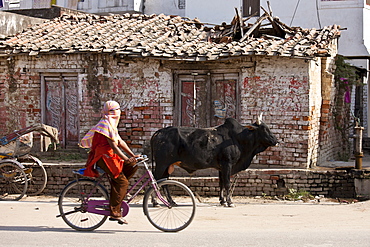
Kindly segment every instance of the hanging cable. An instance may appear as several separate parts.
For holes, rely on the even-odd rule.
[[[295,16],[297,10],[300,2],[300,0],[298,0],[296,6],[291,20],[290,25],[291,26]]]
[[[319,25],[319,29],[321,29],[321,24],[319,12],[318,3],[319,0],[316,0],[316,8],[318,23]]]

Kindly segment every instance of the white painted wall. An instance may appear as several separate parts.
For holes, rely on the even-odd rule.
[[[179,9],[178,5],[179,1],[177,0],[145,0],[144,5],[144,14],[163,14],[161,13],[168,15],[178,15],[183,17],[186,16],[185,13],[185,9]],[[187,0],[185,4],[188,4]]]
[[[339,41],[339,53],[348,56],[366,56],[370,55],[370,23],[370,6],[366,4],[365,0],[328,1],[314,0],[283,0],[269,0],[274,16],[278,16],[282,22],[292,26],[299,26],[307,28],[321,28],[328,25],[336,24],[348,29],[342,31],[342,35]],[[230,23],[235,14],[234,6],[240,8],[241,4],[241,0],[231,0],[227,1],[219,0],[186,0],[186,16],[192,19],[196,17],[203,22],[218,24],[225,22]],[[366,60],[358,62],[358,65],[364,68],[368,67]],[[261,5],[268,11],[267,1],[261,0]]]
[[[339,53],[348,56],[365,56],[369,55],[369,50],[365,45],[365,40],[370,43],[370,36],[364,32],[366,19],[370,18],[369,9],[366,12],[364,0],[334,1],[324,2],[318,1],[316,6],[316,1],[299,1],[299,4],[297,8],[297,0],[288,0],[285,2],[294,2],[294,5],[285,6],[285,4],[281,4],[278,0],[270,0],[273,12],[275,16],[279,16],[283,22],[289,25],[309,28],[313,27],[317,28],[321,28],[328,25],[337,24],[348,30],[342,30],[342,35],[339,41]],[[361,66],[366,68],[366,63]]]
[[[185,16],[192,19],[196,17],[202,21],[200,22],[215,24],[220,24],[225,21],[228,25],[231,22],[236,13],[235,8],[238,8],[240,11],[240,0],[230,0],[226,1],[212,0],[186,0],[186,5]]]
[[[116,13],[133,12],[134,10],[134,0],[101,0],[97,1],[93,0],[86,0],[83,2],[79,2],[76,0],[57,0],[56,5],[63,7],[69,8],[76,9],[90,13],[103,13],[105,14],[110,12],[112,13]]]

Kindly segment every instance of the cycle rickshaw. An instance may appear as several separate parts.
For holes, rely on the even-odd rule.
[[[56,128],[43,124],[36,124],[14,132],[0,138],[0,200],[19,200],[26,194],[30,196],[40,194],[46,186],[47,180],[47,173],[41,161],[36,157],[29,154],[33,146],[33,132],[38,132],[40,135],[41,147],[41,151],[47,151],[49,144],[53,144],[55,149],[58,142],[58,131]]]

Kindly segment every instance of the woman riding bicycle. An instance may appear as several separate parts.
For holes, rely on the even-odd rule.
[[[102,110],[102,118],[85,136],[80,142],[80,146],[84,148],[90,148],[90,150],[86,164],[85,176],[98,177],[99,175],[95,167],[98,166],[106,172],[110,178],[109,180],[111,185],[110,198],[110,216],[109,220],[116,221],[120,224],[128,224],[122,217],[121,210],[121,204],[126,194],[129,184],[128,180],[134,175],[137,169],[135,158],[140,156],[134,154],[128,146],[126,142],[121,139],[117,128],[121,114],[120,105],[114,101],[106,101]],[[127,157],[120,149],[121,149],[131,157]]]

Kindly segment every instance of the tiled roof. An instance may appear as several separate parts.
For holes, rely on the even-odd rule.
[[[234,34],[229,35],[236,26],[232,25],[215,26],[211,28],[196,21],[176,16],[131,14],[108,16],[100,16],[80,13],[82,14],[71,16],[67,15],[35,25],[16,35],[0,40],[0,56],[22,53],[33,55],[49,53],[69,53],[92,52],[120,54],[124,56],[145,57],[153,57],[165,59],[199,61],[214,60],[239,56],[258,55],[306,57],[324,56],[329,54],[332,40],[340,36],[339,26],[335,25],[329,26],[320,30],[312,29],[290,28],[277,21],[280,28],[280,37],[268,34],[268,28],[264,34],[263,28],[253,32],[249,32],[248,36],[242,37],[243,31],[239,32],[239,38],[234,29]],[[244,27],[244,31],[248,32],[248,27]]]

